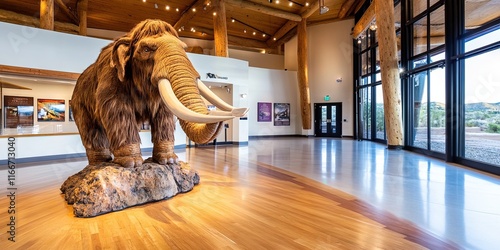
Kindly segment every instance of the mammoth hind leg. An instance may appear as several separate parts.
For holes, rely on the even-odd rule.
[[[95,165],[102,162],[110,162],[112,159],[111,153],[109,147],[109,142],[104,132],[96,122],[91,122],[94,120],[85,113],[81,116],[75,117],[80,119],[75,119],[76,124],[80,132],[80,135],[85,148],[88,161],[90,165]]]

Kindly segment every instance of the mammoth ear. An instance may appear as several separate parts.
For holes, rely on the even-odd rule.
[[[127,63],[130,58],[131,55],[130,50],[131,39],[128,37],[123,37],[114,42],[111,58],[110,66],[117,69],[117,75],[120,81],[123,82],[125,78],[125,68]]]

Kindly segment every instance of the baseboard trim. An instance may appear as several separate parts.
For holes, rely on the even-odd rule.
[[[235,142],[231,141],[226,141],[228,142],[213,142],[205,144],[189,144],[185,146],[187,148],[202,147],[206,147],[223,146],[227,146],[225,145],[234,146],[248,146],[248,141]]]
[[[388,145],[388,149],[393,150],[402,150],[404,146],[400,145]]]
[[[249,139],[259,139],[272,138],[289,137],[313,137],[315,136],[306,135],[291,134],[287,135],[265,135],[249,136]]]

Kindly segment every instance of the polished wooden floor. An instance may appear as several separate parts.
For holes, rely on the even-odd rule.
[[[75,218],[71,206],[66,205],[58,189],[64,180],[85,166],[85,159],[71,159],[33,164],[19,164],[16,176],[16,243],[8,242],[8,218],[7,175],[4,165],[0,171],[2,196],[0,203],[0,249],[497,249],[500,244],[500,178],[403,151],[390,151],[380,144],[349,140],[306,138],[252,139],[246,147],[225,146],[187,149],[178,152],[180,158],[187,161],[200,173],[201,183],[190,192],[166,200],[142,205],[92,218]]]

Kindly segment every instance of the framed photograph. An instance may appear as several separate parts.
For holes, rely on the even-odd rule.
[[[264,102],[258,102],[258,109],[257,107],[258,114],[257,121],[260,122],[271,122],[272,120],[272,115],[271,117],[272,111],[271,106],[272,108],[272,103]]]
[[[37,99],[37,114],[38,122],[51,121],[65,121],[65,100],[55,99]]]
[[[74,117],[71,105],[71,100],[69,100],[69,121],[74,121]]]
[[[274,106],[274,126],[290,126],[290,104],[288,103],[275,103]]]
[[[9,96],[4,96],[5,117],[5,121],[4,128],[16,128],[19,126],[34,126],[34,97]]]

